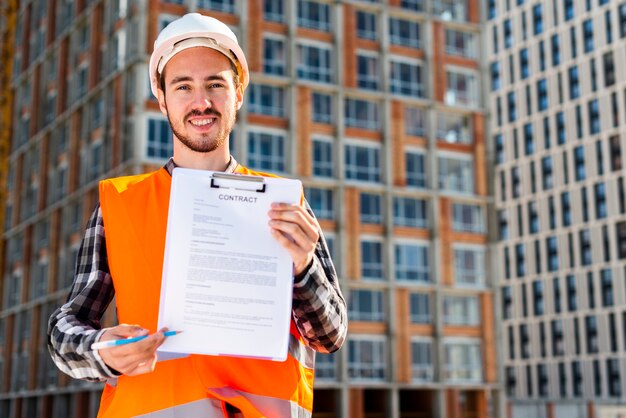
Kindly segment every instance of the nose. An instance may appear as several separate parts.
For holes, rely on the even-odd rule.
[[[195,108],[200,109],[205,109],[210,108],[212,107],[212,103],[210,99],[207,95],[203,93],[200,93],[195,96],[193,104]]]

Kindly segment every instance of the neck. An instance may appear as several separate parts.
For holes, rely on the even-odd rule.
[[[230,161],[230,155],[228,151],[228,147],[221,147],[209,153],[205,153],[195,152],[175,144],[174,147],[173,159],[176,165],[183,168],[214,171],[224,171],[227,167]]]

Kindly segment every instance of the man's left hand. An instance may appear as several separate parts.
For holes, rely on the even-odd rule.
[[[317,243],[319,238],[319,225],[316,219],[303,207],[297,204],[273,203],[271,209],[268,213],[270,219],[269,224],[271,233],[277,240],[281,246],[288,250],[292,258],[294,265],[294,275],[299,275],[309,266],[312,261]]]

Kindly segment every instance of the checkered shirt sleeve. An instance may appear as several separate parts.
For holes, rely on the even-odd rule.
[[[48,348],[53,360],[62,371],[75,378],[91,381],[102,381],[116,376],[115,372],[107,367],[96,350],[91,350],[91,344],[99,340],[100,336],[104,331],[101,327],[100,320],[114,296],[114,287],[109,271],[102,214],[99,204],[90,217],[78,254],[73,284],[66,302],[50,316],[48,327]]]

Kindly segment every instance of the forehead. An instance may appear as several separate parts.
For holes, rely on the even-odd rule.
[[[190,76],[196,75],[203,76],[208,76],[220,73],[224,71],[232,71],[231,61],[225,55],[213,49],[205,47],[192,47],[184,50],[176,54],[168,61],[163,70],[163,74],[166,79],[183,75]]]

